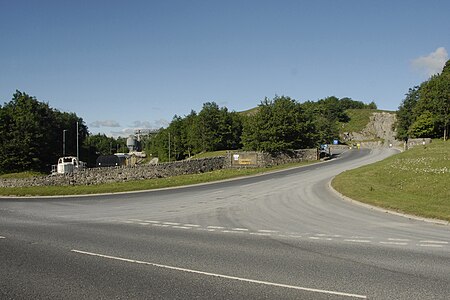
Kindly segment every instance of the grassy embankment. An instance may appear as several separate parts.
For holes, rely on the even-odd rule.
[[[5,196],[38,196],[77,195],[87,194],[114,193],[132,191],[147,190],[180,186],[217,181],[262,173],[310,164],[314,162],[301,162],[265,168],[231,169],[216,170],[216,171],[198,174],[175,176],[167,178],[162,178],[115,183],[83,186],[58,186],[36,187],[6,188],[0,188],[0,195]]]
[[[380,162],[353,170],[347,171],[337,176],[332,182],[332,186],[341,193],[353,199],[366,203],[397,211],[424,217],[450,221],[450,141],[446,142],[435,140],[430,145],[417,147],[389,158]]]

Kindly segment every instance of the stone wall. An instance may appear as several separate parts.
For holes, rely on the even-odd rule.
[[[259,152],[242,151],[230,152],[227,153],[225,167],[230,168],[241,167],[267,167],[271,166],[304,161],[309,161],[318,160],[318,149],[301,149],[299,150],[294,150],[286,152],[274,154]]]
[[[120,167],[90,168],[71,174],[62,174],[28,178],[22,179],[0,179],[0,187],[15,187],[38,186],[58,186],[81,185],[86,185],[106,183],[123,182],[132,180],[136,180],[169,177],[178,175],[202,173],[224,168],[225,161],[225,157],[212,157],[214,158],[197,159],[152,165],[124,166]]]
[[[153,164],[130,166],[109,167],[101,168],[88,168],[72,174],[63,174],[35,177],[20,179],[0,179],[0,188],[9,187],[52,186],[93,185],[97,184],[121,182],[136,180],[171,177],[179,175],[203,173],[226,168],[237,167],[233,162],[233,154],[240,153],[245,159],[241,161],[248,163],[244,166],[259,167],[263,167],[277,165],[286,163],[310,160],[317,160],[317,149],[307,149],[305,150],[297,150],[274,156],[266,153],[256,152],[229,152],[226,156],[187,160],[168,163]],[[244,165],[238,165],[239,168]]]

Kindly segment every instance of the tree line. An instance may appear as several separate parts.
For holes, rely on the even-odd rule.
[[[447,140],[449,135],[450,115],[450,60],[448,60],[440,74],[434,75],[426,81],[417,86],[410,88],[405,98],[402,102],[397,112],[397,138],[403,140],[410,138],[420,138],[429,137],[434,138],[443,137],[444,140]]]
[[[214,102],[204,103],[200,112],[193,111],[184,117],[175,115],[169,126],[160,129],[158,134],[146,137],[143,141],[145,153],[158,157],[162,161],[180,160],[202,152],[238,149],[275,152],[293,149],[315,147],[324,143],[329,143],[339,135],[339,122],[345,122],[349,119],[345,112],[348,109],[376,108],[375,103],[366,104],[347,98],[328,97],[315,102],[309,101],[302,103],[285,96],[277,96],[272,99],[266,98],[254,109],[249,112],[240,112],[230,111],[225,107],[220,107]],[[11,100],[0,107],[0,173],[31,171],[49,172],[60,156],[76,155],[77,151],[76,139],[78,134],[80,159],[90,166],[94,166],[97,156],[129,151],[126,147],[126,137],[113,138],[102,134],[91,135],[82,118],[73,113],[62,112],[21,91],[16,91]]]
[[[147,151],[162,161],[180,160],[202,152],[239,149],[254,151],[276,152],[304,148],[316,147],[321,144],[330,143],[339,137],[339,123],[350,121],[345,111],[349,109],[377,109],[375,102],[368,104],[348,98],[327,97],[316,102],[309,101],[301,103],[287,96],[277,96],[272,99],[264,99],[257,108],[246,113],[241,113],[230,111],[225,107],[219,107],[217,103],[211,102],[204,103],[202,109],[199,113],[193,111],[185,117],[175,116],[167,128],[161,128],[160,132],[148,142]]]

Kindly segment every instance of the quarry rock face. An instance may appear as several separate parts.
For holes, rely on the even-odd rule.
[[[344,134],[344,140],[348,142],[357,142],[362,143],[366,146],[370,147],[379,146],[377,147],[388,146],[391,144],[397,146],[401,144],[401,143],[395,140],[396,133],[393,128],[396,121],[396,114],[387,112],[374,112],[370,118],[370,120],[366,126],[362,131],[358,132],[352,132]]]

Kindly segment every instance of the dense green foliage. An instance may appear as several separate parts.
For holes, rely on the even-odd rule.
[[[350,119],[345,110],[350,109],[376,109],[375,103],[366,104],[347,98],[328,97],[315,102],[309,101],[302,103],[285,96],[277,96],[273,99],[264,99],[256,109],[252,109],[250,113],[241,113],[231,112],[225,107],[220,107],[214,102],[205,103],[202,109],[198,114],[194,111],[185,117],[175,116],[167,128],[162,128],[158,134],[150,140],[147,150],[153,155],[159,157],[160,161],[179,160],[204,152],[239,149],[274,152],[303,148],[315,147],[325,143],[330,143],[339,136],[339,124]]]
[[[76,155],[76,138],[77,130],[76,123],[79,122],[79,140],[81,144],[88,134],[87,129],[82,120],[76,114],[63,112],[53,109],[46,103],[39,102],[37,99],[17,90],[11,101],[0,107],[0,173],[20,172],[32,170],[37,171],[49,171],[52,164],[56,163],[58,157],[62,156],[63,148],[63,130],[66,130],[65,134],[66,140],[65,146],[66,154]]]
[[[219,106],[214,102],[206,102],[199,113],[193,111],[185,117],[175,116],[167,128],[161,128],[158,134],[143,137],[143,147],[147,154],[157,157],[162,161],[180,160],[204,152],[240,149],[274,152],[294,149],[314,147],[324,143],[329,143],[339,135],[339,122],[349,121],[346,109],[360,109],[377,108],[374,103],[367,104],[347,98],[339,99],[335,97],[330,97],[314,102],[309,101],[302,103],[285,96],[277,97],[271,100],[266,98],[251,114],[238,113]],[[0,107],[0,173],[7,173],[29,171],[49,172],[51,168],[63,154],[64,147],[66,156],[77,154],[76,144],[78,123],[79,151],[80,159],[93,167],[98,156],[127,151],[125,138],[112,138],[103,134],[89,135],[88,129],[81,118],[74,113],[61,112],[27,94],[17,91],[11,101]]]
[[[441,74],[435,75],[420,85],[410,89],[405,98],[402,102],[397,113],[397,138],[405,140],[409,137],[417,138],[428,137],[443,137],[447,140],[450,121],[450,59],[446,64]]]

